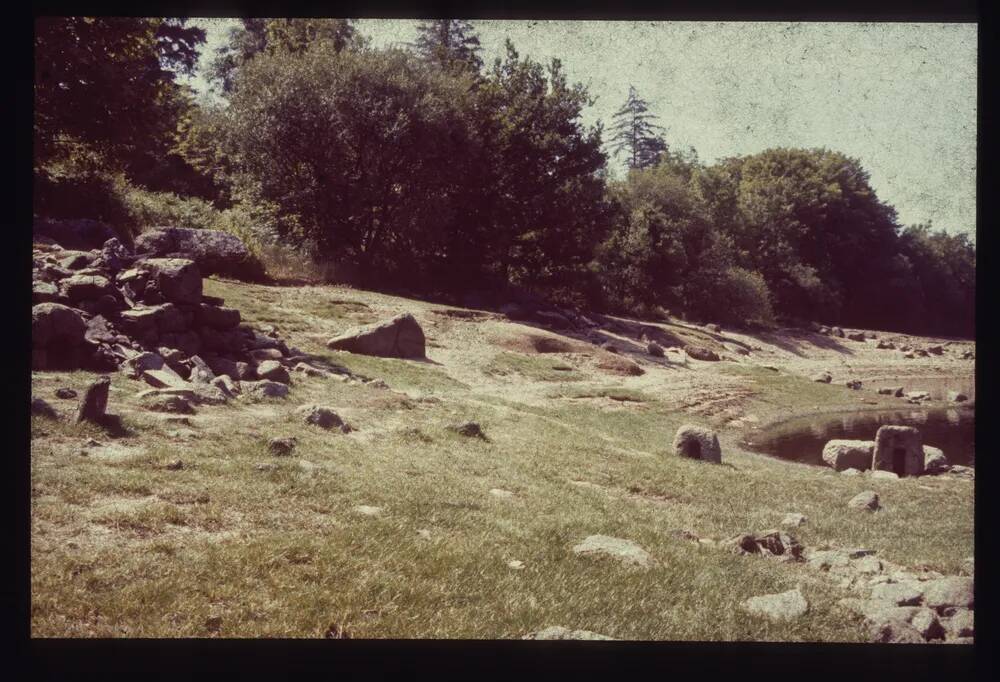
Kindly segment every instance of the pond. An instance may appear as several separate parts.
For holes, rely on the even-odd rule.
[[[944,409],[905,409],[886,411],[859,411],[798,417],[752,433],[742,444],[747,450],[808,464],[825,465],[821,457],[823,448],[827,441],[834,439],[873,440],[879,427],[883,425],[904,425],[916,427],[921,433],[924,444],[940,448],[952,464],[974,466],[975,448],[975,409],[966,407]]]

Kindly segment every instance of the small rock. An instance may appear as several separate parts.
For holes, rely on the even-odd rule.
[[[419,538],[426,540],[430,540],[432,536],[429,530],[425,529],[420,529],[416,531]]]
[[[272,360],[267,360],[257,365],[257,375],[262,379],[278,382],[284,384],[290,383],[291,379],[287,369],[281,365],[278,361]]]
[[[850,476],[857,476],[862,474],[861,470],[854,468],[847,468],[840,472],[841,475]]]
[[[753,597],[743,602],[741,606],[749,613],[777,621],[792,620],[801,616],[808,612],[809,604],[797,588],[788,592]]]
[[[943,472],[949,468],[949,463],[945,455],[942,450],[933,446],[923,445],[924,459],[924,473],[932,474]]]
[[[810,377],[812,381],[821,383],[825,383],[829,384],[832,380],[832,375],[827,372],[821,372]]]
[[[923,595],[925,604],[930,608],[939,609],[950,607],[973,608],[974,602],[973,577],[951,576],[935,580],[928,581],[923,584]]]
[[[966,609],[956,609],[953,614],[948,617],[941,618],[940,622],[948,639],[952,639],[960,637],[972,637],[974,634],[974,616],[973,611]]]
[[[466,437],[475,437],[485,440],[486,437],[479,424],[475,422],[470,421],[447,427],[448,429]]]
[[[678,429],[675,435],[672,446],[676,456],[702,460],[714,463],[721,463],[722,459],[721,450],[716,432],[704,427],[689,424],[685,424]]]
[[[283,398],[287,396],[290,388],[285,384],[280,383],[268,380],[250,381],[245,381],[241,380],[240,385],[243,395],[258,399],[267,398]]]
[[[359,505],[354,507],[354,509],[357,513],[368,516],[377,516],[381,514],[382,508],[377,506]]]
[[[490,494],[496,497],[504,499],[509,499],[514,497],[514,493],[510,491],[502,489],[494,488],[489,490]]]
[[[805,515],[798,513],[788,513],[782,521],[782,525],[796,527],[803,525],[807,521],[807,517]]]
[[[169,470],[179,470],[183,468],[183,463],[180,459],[176,459],[169,462],[164,467]]]
[[[852,498],[848,503],[848,507],[870,511],[877,511],[880,507],[880,502],[878,494],[873,491],[865,491]]]
[[[686,354],[693,359],[704,361],[718,361],[721,359],[716,352],[701,346],[691,345],[687,345],[683,347]]]
[[[876,471],[872,471],[870,475],[871,479],[890,480],[899,480],[899,476],[894,472],[882,470],[878,470]]]
[[[658,357],[664,357],[665,353],[664,349],[658,344],[654,342],[647,343],[647,351],[651,356]]]
[[[845,382],[845,386],[850,389],[855,390],[861,390],[862,386],[862,381],[854,379],[856,380],[849,380]]]
[[[55,391],[56,397],[62,399],[71,399],[77,397],[77,392],[70,388],[60,388]]]
[[[525,566],[523,562],[519,560],[512,560],[506,563],[509,567],[515,570],[522,570]]]
[[[315,425],[325,429],[338,428],[344,433],[349,433],[352,429],[334,411],[327,407],[311,404],[301,406],[295,410],[295,413],[302,418],[308,424]]]
[[[950,402],[964,402],[968,400],[968,396],[963,393],[955,391],[949,391],[947,397]]]
[[[900,582],[902,583],[885,583],[877,585],[873,588],[871,596],[874,599],[887,602],[895,606],[916,606],[922,601],[922,591],[912,584]]]
[[[945,631],[938,618],[937,614],[932,610],[928,608],[921,608],[913,616],[910,621],[910,625],[927,641],[938,639],[944,639],[945,635]]]

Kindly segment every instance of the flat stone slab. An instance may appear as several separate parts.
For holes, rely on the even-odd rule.
[[[502,489],[497,488],[489,489],[489,493],[494,496],[503,499],[510,499],[514,497],[514,493],[510,491]]]
[[[573,630],[560,626],[551,626],[526,635],[522,639],[529,640],[599,640],[614,641],[614,638],[589,631],[583,630]]]
[[[899,583],[884,583],[876,585],[872,590],[871,597],[876,600],[888,602],[896,606],[917,606],[923,599],[922,590],[915,585],[908,583],[901,582]]]
[[[928,607],[938,609],[949,607],[973,608],[974,604],[974,585],[973,578],[961,576],[951,576],[929,581],[922,584],[924,602]]]
[[[809,604],[797,588],[787,592],[753,597],[746,600],[741,604],[742,608],[751,614],[777,621],[784,621],[796,619],[806,614],[809,608]]]
[[[358,505],[354,507],[354,511],[360,514],[368,516],[378,516],[382,513],[383,509],[377,506],[362,505]]]
[[[651,564],[652,559],[648,552],[634,542],[624,539],[601,535],[593,535],[587,537],[580,543],[573,547],[573,553],[582,556],[606,556],[618,560],[627,565],[645,568]]]

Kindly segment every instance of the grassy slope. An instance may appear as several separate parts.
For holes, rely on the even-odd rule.
[[[857,618],[834,606],[847,593],[807,567],[729,554],[679,538],[672,532],[683,528],[714,538],[776,527],[786,512],[804,512],[810,521],[795,534],[808,546],[866,546],[893,562],[956,573],[963,558],[972,554],[972,484],[930,479],[887,482],[844,477],[822,469],[778,462],[738,450],[736,431],[721,431],[726,466],[711,466],[666,455],[675,427],[692,419],[648,391],[618,393],[640,401],[612,411],[590,401],[553,401],[551,405],[528,404],[479,391],[432,364],[329,353],[329,358],[428,401],[321,378],[297,381],[287,402],[202,408],[189,427],[170,425],[145,412],[125,413],[134,434],[115,443],[146,448],[116,457],[83,457],[76,453],[87,436],[112,441],[92,428],[32,419],[32,631],[34,636],[320,636],[332,622],[346,627],[353,637],[508,638],[553,624],[585,629],[624,639],[860,641],[865,637]],[[277,289],[211,281],[208,293],[223,296],[254,324],[276,324],[292,345],[321,354],[324,335],[345,325],[344,315],[358,308],[330,302],[332,289],[305,289],[293,300]],[[750,375],[760,413],[848,400],[846,389],[734,366]],[[657,566],[645,572],[576,556],[569,550],[586,536],[600,533],[636,540],[654,556]],[[811,612],[794,623],[774,624],[745,615],[737,606],[746,597],[790,589],[800,583]],[[550,385],[554,393],[585,395],[546,359],[523,361],[498,348],[496,369]],[[304,401],[334,406],[358,431],[348,436],[303,427],[289,413]],[[35,394],[49,397],[56,386],[85,387],[89,374],[35,374]],[[865,488],[881,493],[887,510],[874,516],[851,512],[844,502]],[[290,458],[274,458],[265,451],[267,437],[296,434],[300,444]],[[481,422],[489,442],[453,435],[444,426],[465,419]],[[118,375],[112,383],[112,406],[129,405],[138,385]],[[383,507],[379,517],[362,516],[352,509],[361,504]],[[328,317],[331,329],[319,331],[309,315]],[[196,431],[192,440],[167,434],[178,427]],[[488,494],[491,487],[515,492],[510,500]],[[179,472],[161,466],[178,457],[186,464]],[[522,571],[507,567],[514,558],[525,563]],[[584,480],[603,487],[573,485]]]

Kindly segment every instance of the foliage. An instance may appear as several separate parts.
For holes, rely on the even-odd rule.
[[[470,22],[462,20],[447,19],[419,22],[417,29],[419,34],[415,47],[424,58],[434,62],[443,67],[448,68],[455,66],[466,68],[478,73],[483,64],[478,54],[481,50],[480,42]]]

